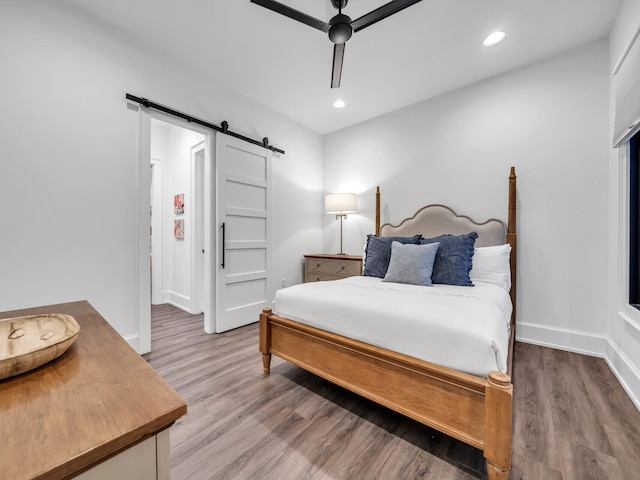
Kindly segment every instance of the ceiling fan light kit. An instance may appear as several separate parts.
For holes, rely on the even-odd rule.
[[[328,23],[310,16],[274,0],[251,0],[251,2],[322,31],[328,34],[330,41],[334,43],[334,51],[332,69],[331,88],[336,88],[340,86],[345,44],[355,33],[422,0],[394,0],[352,21],[350,17],[342,13],[342,9],[347,6],[349,0],[331,0],[332,6],[338,10],[338,14],[331,18]]]
[[[343,44],[350,39],[353,33],[353,30],[350,24],[352,19],[348,16],[340,13],[330,20],[329,38],[334,44]]]

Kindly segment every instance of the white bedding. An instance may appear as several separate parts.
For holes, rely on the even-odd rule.
[[[512,307],[508,293],[498,286],[479,282],[473,287],[438,285],[430,287],[382,282],[380,278],[357,276],[341,280],[300,284],[279,290],[276,295],[275,311],[282,316],[321,329],[383,348],[478,376],[487,377],[490,371],[506,372],[510,322]]]

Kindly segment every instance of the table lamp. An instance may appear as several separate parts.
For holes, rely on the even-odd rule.
[[[336,194],[327,194],[325,197],[325,210],[327,214],[336,214],[336,219],[340,218],[340,251],[339,255],[346,255],[343,251],[343,219],[346,219],[348,213],[355,213],[357,210],[357,195],[353,193],[338,193]]]

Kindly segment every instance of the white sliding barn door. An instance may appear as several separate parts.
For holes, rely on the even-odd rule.
[[[217,174],[217,264],[218,274],[216,304],[216,332],[218,333],[256,322],[263,307],[271,303],[270,283],[271,255],[270,213],[271,201],[270,183],[271,179],[271,151],[218,132],[216,140]]]

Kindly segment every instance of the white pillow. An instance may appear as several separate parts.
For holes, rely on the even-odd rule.
[[[503,245],[486,247],[478,247],[474,249],[474,254],[472,258],[472,268],[469,275],[472,282],[483,282],[493,284],[500,287],[509,292],[511,287],[510,257],[511,245],[507,244]]]

